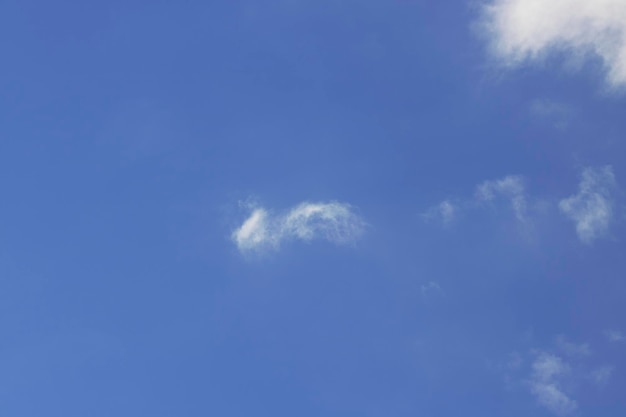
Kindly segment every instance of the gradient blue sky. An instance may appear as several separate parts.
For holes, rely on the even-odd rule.
[[[177,2],[134,0],[101,2],[0,0],[0,329],[0,415],[10,417],[249,417],[260,416],[501,417],[558,416],[623,417],[626,413],[626,271],[623,186],[626,182],[626,1],[553,0],[548,6],[537,0],[431,2],[414,0],[308,0]]]

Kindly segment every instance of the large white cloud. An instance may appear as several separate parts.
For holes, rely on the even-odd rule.
[[[587,168],[583,171],[578,193],[560,201],[559,206],[560,210],[575,223],[576,231],[581,241],[585,243],[591,243],[596,239],[607,234],[613,218],[613,191],[616,185],[615,179],[611,166],[599,168]]]
[[[324,203],[316,203],[304,202],[283,214],[272,214],[262,207],[254,207],[250,215],[239,228],[233,231],[232,238],[241,252],[257,251],[271,249],[278,249],[284,241],[294,240],[310,241],[314,239],[323,239],[338,244],[343,244],[352,242],[362,234],[364,227],[364,221],[354,213],[350,205],[336,202]]]
[[[540,60],[555,52],[564,53],[577,60],[581,58],[596,57],[601,60],[606,70],[606,80],[609,86],[617,88],[626,87],[626,1],[622,0],[491,0],[484,5],[483,26],[489,36],[493,53],[506,65],[515,66],[528,62]]]

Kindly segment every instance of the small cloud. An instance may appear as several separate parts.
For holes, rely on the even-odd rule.
[[[525,193],[525,185],[522,176],[508,176],[498,180],[486,181],[478,186],[476,192],[476,199],[479,201],[492,201],[498,196],[503,196],[509,199],[516,217],[519,221],[526,222],[527,201]]]
[[[277,250],[283,242],[293,240],[310,241],[316,239],[322,239],[337,244],[346,244],[354,241],[363,233],[364,223],[359,216],[353,213],[351,205],[336,202],[326,203],[314,203],[304,202],[283,214],[273,215],[265,209],[260,207],[250,207],[251,211],[250,215],[239,228],[233,231],[231,237],[241,252],[260,251],[271,249]]]
[[[424,213],[422,214],[423,220],[428,221],[435,220],[440,221],[446,226],[450,225],[456,218],[458,214],[459,208],[455,204],[448,200],[446,200],[432,207]]]
[[[606,330],[605,335],[610,342],[622,342],[626,341],[626,336],[623,335],[620,331],[616,330]]]
[[[564,392],[562,386],[562,379],[571,372],[571,367],[559,357],[542,351],[533,363],[532,368],[531,378],[529,382],[531,392],[535,397],[538,403],[554,413],[558,415],[565,415],[573,413],[578,408],[577,403]]]
[[[601,387],[605,386],[609,381],[615,369],[611,366],[603,366],[598,368],[597,368],[591,372],[591,378],[593,382],[597,385]]]
[[[612,194],[616,184],[615,178],[611,166],[600,168],[587,168],[583,171],[578,193],[560,201],[559,206],[560,210],[575,223],[576,231],[580,240],[584,243],[590,244],[595,240],[606,235],[613,218],[613,203]]]
[[[564,54],[575,62],[590,58],[600,60],[605,70],[605,82],[610,88],[619,89],[626,87],[626,3],[622,0],[599,0],[595,1],[581,0],[490,0],[485,2],[480,26],[488,40],[494,57],[506,67],[518,67],[527,63],[540,62],[547,57],[557,54]]]

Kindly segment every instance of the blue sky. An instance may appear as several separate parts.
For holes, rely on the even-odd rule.
[[[0,416],[140,416],[342,416],[566,416],[623,417],[626,412],[626,263],[624,186],[626,173],[626,3],[622,0],[573,0],[408,1],[305,0],[188,2],[109,1],[104,2],[0,0],[0,186],[2,197],[0,228]]]

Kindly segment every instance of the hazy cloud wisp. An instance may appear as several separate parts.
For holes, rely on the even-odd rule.
[[[580,240],[585,243],[591,243],[595,240],[607,234],[613,218],[613,201],[612,196],[616,183],[611,166],[600,168],[587,168],[583,171],[578,193],[560,201],[559,206],[561,212],[575,223],[576,231]]]
[[[523,178],[519,176],[508,176],[498,180],[487,181],[478,186],[476,193],[477,200],[482,201],[492,201],[499,195],[504,196],[510,200],[514,212],[517,219],[522,222],[526,220],[526,211],[527,205],[525,193],[525,187]]]

